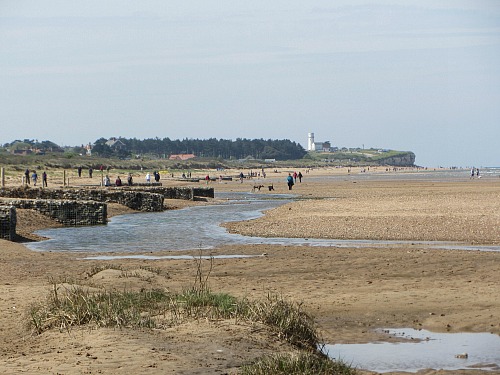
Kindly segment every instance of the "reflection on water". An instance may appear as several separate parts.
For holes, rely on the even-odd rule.
[[[406,340],[397,343],[381,342],[365,344],[345,344],[325,345],[324,351],[333,359],[339,359],[355,367],[383,373],[394,371],[416,372],[422,369],[437,369],[454,370],[465,369],[500,370],[500,336],[488,333],[435,333],[424,330],[404,329],[387,329],[390,335],[401,337]]]
[[[249,220],[262,216],[262,211],[287,203],[292,199],[293,195],[264,195],[248,193],[217,194],[226,200],[224,204],[191,207],[180,210],[172,210],[159,213],[138,213],[113,217],[108,225],[85,227],[70,227],[42,230],[35,233],[50,238],[50,240],[25,244],[32,250],[45,251],[108,252],[155,252],[165,250],[181,250],[208,249],[224,245],[235,244],[249,245],[254,244],[326,246],[335,247],[383,247],[389,245],[422,245],[436,248],[493,251],[500,251],[500,246],[472,246],[442,242],[351,240],[251,237],[228,233],[220,224],[224,222]]]

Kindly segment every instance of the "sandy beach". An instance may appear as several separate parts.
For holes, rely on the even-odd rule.
[[[401,178],[389,172],[385,178],[368,179],[359,174],[333,169],[305,172],[302,183],[297,182],[291,191],[298,199],[265,213],[263,217],[252,221],[225,224],[229,231],[249,235],[285,237],[409,241],[405,244],[358,248],[254,245],[250,246],[227,246],[204,251],[213,255],[235,254],[256,255],[252,258],[215,259],[209,281],[212,290],[255,299],[274,293],[302,304],[303,308],[315,317],[325,343],[363,343],[384,339],[376,328],[421,328],[436,332],[489,332],[500,335],[500,301],[498,294],[500,279],[500,252],[436,249],[419,242],[424,241],[442,241],[476,245],[500,245],[500,178],[486,178],[424,179],[418,177],[418,172],[403,171],[411,177]],[[90,275],[90,270],[107,261],[83,260],[81,254],[30,251],[23,244],[0,240],[0,313],[1,351],[0,372],[7,374],[134,374],[234,374],[242,364],[262,355],[292,349],[263,330],[244,322],[224,321],[206,321],[189,322],[163,330],[111,329],[83,327],[69,331],[52,330],[35,336],[26,329],[27,313],[30,304],[44,299],[53,285],[91,285],[97,288],[139,290],[143,288],[163,288],[174,291],[189,287],[196,277],[196,262],[189,260],[162,260],[116,259],[111,262],[122,269],[109,269]],[[216,192],[251,191],[254,185],[265,185],[257,194],[289,193],[284,180],[289,171],[283,170],[266,178],[211,183]],[[26,238],[36,239],[32,231],[55,224],[31,212],[19,212],[17,232]],[[419,374],[499,374],[500,371],[423,369]],[[196,254],[200,251],[176,252],[165,249],[156,255]],[[129,212],[121,207],[109,207],[112,215]],[[162,271],[158,273],[147,272],[145,265]],[[178,202],[179,206],[208,203]],[[179,181],[163,181],[167,184],[179,185]],[[384,169],[368,172],[385,174]],[[271,183],[275,191],[266,190]]]

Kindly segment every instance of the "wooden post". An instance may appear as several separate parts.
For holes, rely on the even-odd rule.
[[[5,187],[5,171],[3,166],[1,169],[1,186],[2,188]]]
[[[63,170],[63,187],[67,186],[66,185],[66,172],[67,171]]]

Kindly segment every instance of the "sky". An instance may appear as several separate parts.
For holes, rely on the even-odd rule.
[[[392,149],[415,152],[417,166],[500,166],[500,0],[307,0],[251,0],[171,0],[0,0],[0,145],[18,139],[50,140],[62,146],[73,146],[90,143],[102,137],[148,138],[289,139],[307,148],[307,133],[314,132],[316,141],[330,141],[332,146]]]

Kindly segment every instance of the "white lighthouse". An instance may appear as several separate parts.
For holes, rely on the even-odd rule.
[[[314,139],[314,133],[308,133],[308,146],[307,150],[309,151],[313,151],[315,150]]]

